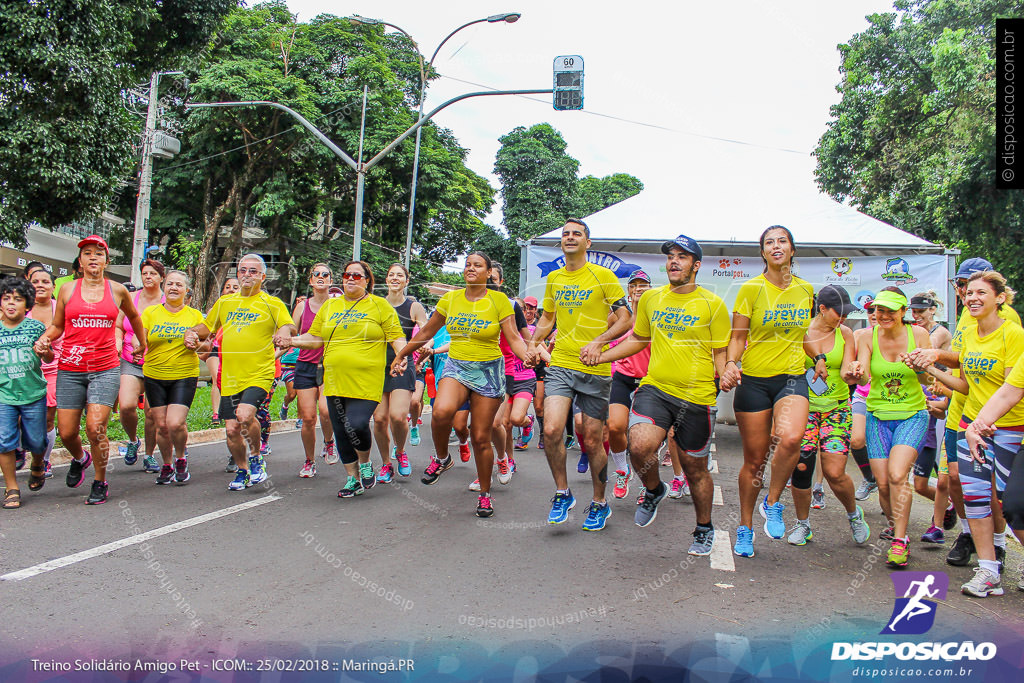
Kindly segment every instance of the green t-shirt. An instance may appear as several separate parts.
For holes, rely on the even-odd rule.
[[[0,402],[9,405],[26,405],[45,397],[47,385],[41,370],[41,360],[34,350],[33,345],[47,328],[43,323],[35,319],[25,318],[16,328],[9,328],[6,324],[0,323]]]

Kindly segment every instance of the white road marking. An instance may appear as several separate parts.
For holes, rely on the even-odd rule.
[[[735,571],[735,567],[733,555],[731,537],[728,531],[716,529],[710,557],[710,562],[711,568],[726,571]]]
[[[718,485],[714,485],[713,498],[713,505],[722,506],[724,505],[723,493],[721,487]]]
[[[708,471],[713,474],[719,473],[718,461],[715,459],[711,459],[710,462]]]
[[[181,521],[143,533],[134,535],[90,549],[52,560],[0,576],[0,581],[18,581],[106,554],[122,548],[134,545],[190,527],[278,500],[282,497],[277,494],[271,494],[264,497]]]

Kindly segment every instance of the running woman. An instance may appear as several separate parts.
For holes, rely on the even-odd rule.
[[[867,397],[870,391],[870,384],[862,385],[856,384],[851,399],[852,423],[850,451],[861,474],[862,480],[855,492],[855,499],[859,501],[866,500],[871,493],[877,490],[877,483],[872,473],[868,456],[866,442]],[[877,323],[873,301],[869,299],[862,303],[866,316],[869,328],[873,328]]]
[[[846,512],[855,544],[862,544],[869,538],[870,530],[861,508],[855,502],[853,481],[845,472],[849,452],[852,421],[849,386],[845,381],[844,369],[857,358],[853,331],[844,324],[847,316],[857,309],[843,287],[828,284],[819,291],[816,300],[816,314],[809,327],[805,340],[805,352],[814,352],[815,348],[824,354],[827,371],[826,388],[821,394],[810,391],[808,421],[801,445],[800,458],[792,474],[792,494],[796,516],[796,523],[787,539],[790,544],[801,546],[813,538],[809,517],[812,498],[811,481],[819,455],[821,470],[831,489]],[[815,363],[808,357],[804,362],[809,370]]]
[[[214,427],[219,426],[221,421],[218,411],[220,403],[220,385],[219,381],[220,373],[219,342],[215,337],[210,343],[210,351],[206,353],[200,352],[199,357],[206,362],[211,378],[211,398],[212,416],[211,420]],[[238,292],[239,288],[238,278],[231,277],[225,280],[220,293],[220,297]],[[229,472],[235,472],[233,461],[229,456]]]
[[[957,447],[958,433],[966,396],[953,392],[947,412],[944,436],[944,449],[947,455],[949,493],[961,525],[961,530],[946,558],[946,562],[953,566],[968,566],[975,550],[966,513],[958,466]],[[976,325],[976,321],[965,305],[958,319],[949,350],[929,349],[917,349],[911,354],[915,369],[922,369],[933,364],[940,364],[948,368],[959,368],[959,356],[961,349],[961,341],[967,328]],[[975,273],[993,270],[992,264],[983,258],[973,257],[961,263],[955,276],[951,281],[956,290],[958,300],[963,304],[969,277]],[[1001,518],[996,518],[996,553],[1001,562],[1005,551],[1005,529]],[[1021,325],[1021,319],[1015,310],[1006,303],[998,311],[999,317]]]
[[[610,394],[608,427],[610,452],[616,477],[613,492],[614,497],[621,499],[627,497],[629,490],[629,483],[633,475],[627,452],[627,430],[630,417],[630,409],[634,395],[642,380],[647,375],[652,350],[648,345],[637,353],[617,360],[612,363],[612,382]],[[651,288],[651,279],[644,270],[635,270],[627,279],[627,294],[630,310],[635,312],[641,296]],[[611,343],[612,347],[628,339],[632,335],[627,335]]]
[[[1015,367],[1020,364],[1024,346],[1024,328],[998,317],[999,307],[1012,305],[1013,291],[1006,286],[1005,277],[994,271],[983,271],[969,276],[963,303],[977,323],[964,329],[959,345],[962,377],[955,377],[933,365],[926,370],[949,388],[967,396],[960,425],[957,455],[959,473],[971,535],[979,560],[973,579],[962,586],[962,593],[976,597],[1003,594],[1000,577],[1001,559],[996,555],[994,535],[996,531],[995,520],[1002,517],[999,504],[1024,434],[1024,404],[1019,404],[992,422],[985,421],[974,428],[975,436],[981,436],[980,427],[984,427],[984,437],[971,449],[964,433],[1004,383]],[[1005,530],[1004,520],[998,525]]]
[[[658,450],[671,432],[670,448],[675,449],[690,483],[696,515],[696,525],[688,554],[702,556],[710,555],[715,533],[712,521],[713,483],[708,464],[717,392],[714,375],[724,373],[730,334],[728,310],[720,297],[695,283],[702,258],[702,249],[696,241],[684,234],[662,244],[669,284],[643,293],[637,306],[633,331],[629,338],[599,356],[602,362],[624,358],[650,348],[650,369],[641,380],[632,401],[628,441],[632,463],[644,487],[643,500],[634,513],[637,526],[646,527],[655,519],[658,506],[670,489],[660,479]]]
[[[125,465],[131,466],[136,463],[142,443],[137,434],[138,422],[138,405],[144,398],[144,358],[138,362],[132,361],[133,339],[134,334],[123,313],[118,319],[115,338],[120,352],[121,364],[120,386],[118,400],[120,421],[130,441],[121,450]],[[152,259],[145,259],[140,268],[143,287],[133,294],[133,303],[140,316],[151,306],[163,304],[165,300],[160,288],[166,271],[161,263]],[[155,424],[149,411],[144,409],[146,443],[143,464],[144,471],[154,473],[158,472],[160,468],[154,456],[156,444],[156,431]]]
[[[47,329],[41,321],[25,317],[36,298],[36,289],[22,277],[8,277],[0,281],[0,469],[6,486],[1,505],[2,509],[15,509],[21,507],[21,495],[16,476],[15,450],[22,442],[31,454],[29,489],[36,492],[45,484],[44,452],[46,448],[45,430],[47,407],[47,384],[42,372],[41,361],[52,361],[53,352],[51,347],[39,348],[36,343]]]
[[[335,450],[334,435],[325,392],[323,386],[325,373],[323,363],[324,352],[322,347],[300,348],[295,365],[294,384],[297,395],[299,419],[301,423],[300,434],[306,459],[298,475],[302,478],[312,478],[316,475],[315,456],[317,419],[319,415],[324,444],[321,454],[327,465],[337,464],[339,457]],[[312,295],[296,306],[292,318],[298,322],[298,333],[303,334],[309,331],[317,314],[330,297],[329,290],[333,283],[332,269],[326,264],[321,262],[312,267],[309,279]]]
[[[50,462],[50,455],[55,444],[56,434],[55,422],[57,401],[56,390],[58,366],[62,342],[62,337],[51,342],[53,360],[42,362],[42,371],[47,384],[46,403],[47,407],[46,420],[46,445],[43,458],[46,479],[52,477],[52,468]],[[51,273],[43,268],[37,268],[29,272],[28,279],[35,289],[36,295],[33,307],[27,312],[27,317],[38,320],[48,327],[52,323],[57,304],[54,298],[54,282]]]
[[[930,381],[926,373],[908,368],[910,353],[916,348],[930,348],[929,335],[923,328],[906,324],[904,318],[908,302],[904,293],[897,287],[886,287],[874,298],[877,326],[856,332],[857,360],[849,364],[847,378],[862,384],[871,381],[871,388],[867,400],[867,444],[872,469],[878,485],[879,501],[889,525],[879,537],[891,542],[886,563],[894,567],[905,567],[909,559],[909,538],[906,532],[914,495],[907,479],[925,441],[928,419],[925,396],[922,385]]]
[[[580,219],[568,219],[561,231],[560,245],[564,256],[564,266],[548,274],[542,307],[544,311],[530,343],[530,365],[540,359],[538,345],[548,337],[557,321],[558,337],[546,375],[545,418],[545,451],[556,489],[548,519],[549,524],[563,524],[577,502],[568,485],[566,466],[566,446],[561,437],[563,425],[570,424],[567,433],[571,433],[572,407],[574,400],[582,412],[584,447],[589,456],[593,495],[583,526],[586,531],[598,531],[604,528],[611,509],[605,498],[607,475],[607,455],[603,446],[603,434],[607,418],[611,383],[611,364],[598,362],[604,346],[629,331],[632,322],[622,286],[611,270],[587,261],[587,250],[590,246],[589,228]],[[608,327],[609,313],[614,314],[615,323]]]
[[[733,313],[732,331],[725,371],[721,376],[721,390],[726,391],[739,387],[733,403],[743,444],[744,464],[739,474],[741,512],[734,551],[737,556],[754,557],[752,516],[755,505],[765,519],[764,532],[771,538],[782,539],[786,530],[783,515],[784,506],[779,500],[800,456],[800,446],[807,422],[808,406],[808,383],[804,373],[805,355],[804,337],[811,320],[813,289],[810,284],[791,273],[797,247],[789,230],[781,226],[771,226],[760,235],[761,257],[765,264],[763,273],[743,284],[737,296]],[[769,490],[759,506],[757,500],[769,457],[772,461]],[[826,362],[824,354],[815,354],[815,379],[826,375]]]
[[[260,426],[255,413],[270,392],[276,375],[274,343],[286,336],[293,336],[296,328],[282,300],[261,290],[266,276],[266,264],[258,254],[247,254],[240,259],[237,266],[240,292],[220,297],[203,322],[186,331],[184,338],[185,347],[195,350],[201,341],[223,329],[220,345],[222,395],[219,408],[219,416],[225,420],[227,446],[237,469],[235,478],[229,485],[229,490],[243,490],[268,478],[265,459],[261,454]]]
[[[149,307],[142,313],[142,321],[146,331],[146,344],[149,350],[148,361],[143,367],[145,374],[145,393],[155,427],[155,436],[162,458],[162,466],[156,479],[156,484],[186,484],[190,478],[186,454],[188,435],[186,419],[195,395],[199,374],[199,360],[195,351],[184,346],[184,332],[203,322],[204,316],[200,311],[185,305],[184,300],[190,285],[189,277],[181,271],[171,270],[164,278],[164,303]]]
[[[79,261],[84,277],[64,284],[59,293],[52,323],[37,344],[37,351],[44,354],[54,341],[64,335],[57,379],[57,424],[62,443],[73,457],[65,480],[68,487],[79,487],[85,479],[84,471],[91,463],[94,468],[94,480],[86,503],[92,505],[106,503],[109,490],[106,475],[109,452],[107,425],[119,388],[120,366],[115,337],[116,322],[122,312],[139,340],[144,340],[145,332],[130,295],[124,286],[103,277],[109,262],[109,248],[101,237],[93,235],[79,241]],[[84,450],[79,432],[83,409],[86,413],[86,433],[92,451]],[[142,359],[146,349],[144,341],[139,341],[133,348],[133,358]]]
[[[410,410],[411,397],[415,389],[415,367],[412,361],[405,364],[403,374],[399,376],[392,376],[389,371],[393,364],[394,357],[392,349],[388,346],[387,365],[382,398],[374,413],[373,427],[375,440],[382,460],[382,481],[389,480],[394,474],[392,456],[397,462],[398,475],[405,477],[410,476],[412,472],[405,444],[409,434],[409,424],[407,420]],[[396,309],[407,342],[412,336],[412,330],[417,325],[423,327],[427,321],[425,310],[422,305],[412,297],[405,295],[410,282],[410,274],[403,264],[395,263],[390,266],[386,277],[387,301]],[[389,427],[395,443],[392,450],[389,437]]]
[[[385,346],[398,354],[406,343],[398,315],[386,299],[372,294],[374,279],[369,265],[362,261],[351,261],[342,268],[343,296],[329,299],[321,304],[308,330],[299,336],[279,339],[280,347],[296,346],[305,350],[322,349],[324,373],[323,389],[336,440],[336,448],[348,476],[344,487],[336,494],[342,498],[354,497],[373,487],[376,481],[370,461],[370,450],[373,442],[370,425],[370,419],[378,405],[385,384],[386,357]],[[404,371],[404,362],[395,362],[395,370]]]
[[[397,355],[392,365],[392,374],[398,374],[406,357],[428,342],[442,326],[446,326],[451,337],[449,353],[438,387],[431,420],[434,454],[422,477],[423,484],[432,484],[454,464],[448,452],[448,440],[456,413],[468,399],[470,406],[470,425],[471,439],[481,488],[476,513],[480,518],[493,516],[493,508],[490,497],[491,472],[494,466],[494,455],[491,443],[493,421],[505,395],[504,361],[499,345],[499,337],[503,334],[519,359],[526,358],[526,345],[515,327],[513,307],[506,294],[487,288],[492,261],[483,252],[473,252],[467,256],[463,273],[466,287],[448,292],[442,297],[429,321]]]

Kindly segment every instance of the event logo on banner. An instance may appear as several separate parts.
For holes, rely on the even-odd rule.
[[[910,273],[910,265],[906,259],[897,257],[887,259],[884,273],[880,276],[885,280],[897,285],[916,283],[917,279]]]
[[[588,262],[605,267],[613,271],[618,279],[624,279],[637,270],[641,269],[640,265],[625,262],[610,253],[597,251],[587,251]],[[542,277],[546,277],[549,273],[565,266],[564,256],[560,255],[553,260],[537,264]]]
[[[860,274],[853,274],[853,259],[849,258],[833,258],[830,265],[831,273],[826,273],[823,280],[824,284],[832,284],[845,286],[852,285],[860,285],[861,281]]]

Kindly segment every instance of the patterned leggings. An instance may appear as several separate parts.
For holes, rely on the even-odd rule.
[[[983,464],[973,459],[970,453],[964,431],[958,432],[957,449],[957,458],[967,517],[973,520],[992,516],[991,504],[993,471],[995,475],[997,499],[1002,500],[1024,433],[1024,427],[1016,427],[1009,429],[997,428],[993,437],[983,438],[986,458]],[[1012,524],[1012,528],[1020,528]]]

